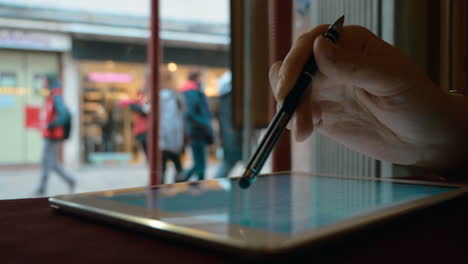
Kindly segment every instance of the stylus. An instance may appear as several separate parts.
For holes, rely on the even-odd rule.
[[[260,172],[273,149],[301,101],[303,95],[312,81],[314,75],[318,69],[314,56],[312,55],[308,60],[303,67],[302,73],[299,76],[293,88],[286,97],[282,106],[276,114],[268,126],[265,134],[249,161],[245,171],[239,181],[240,188],[247,188],[255,181],[256,177]],[[342,16],[328,28],[323,36],[335,43],[339,36],[342,30],[344,21],[344,16]]]

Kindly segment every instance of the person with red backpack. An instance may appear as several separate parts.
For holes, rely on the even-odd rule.
[[[71,115],[64,102],[62,96],[61,84],[56,74],[54,73],[47,73],[44,78],[44,87],[50,90],[40,115],[40,128],[44,141],[44,145],[42,159],[41,163],[42,167],[41,172],[41,179],[36,194],[40,196],[45,194],[50,171],[53,170],[69,185],[71,193],[74,190],[76,183],[75,179],[64,170],[58,159],[58,153],[63,141],[69,138],[71,126]]]

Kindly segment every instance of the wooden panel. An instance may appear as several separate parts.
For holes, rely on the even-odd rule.
[[[159,72],[161,63],[161,52],[160,29],[160,11],[159,0],[151,0],[151,6],[150,23],[151,35],[148,44],[148,55],[147,60],[149,69],[152,74],[149,74],[148,83],[148,88],[150,91],[150,101],[151,109],[149,117],[151,121],[148,136],[148,161],[150,170],[149,180],[151,185],[160,184],[162,183],[161,168],[161,153],[159,147],[159,101],[160,81],[159,74],[154,74]]]
[[[440,3],[440,57],[440,88],[446,91],[449,91],[451,86],[451,78],[449,78],[449,74],[451,65],[450,61],[451,59],[449,47],[450,39],[451,38],[450,31],[451,21],[449,18],[451,17],[450,13],[449,0],[441,0]]]
[[[270,1],[269,11],[270,36],[271,47],[270,60],[271,64],[280,60],[284,60],[291,47],[292,41],[292,17],[293,13],[292,9],[293,7],[292,0],[276,1]],[[281,171],[291,171],[291,133],[287,130],[284,131],[277,143],[274,150],[272,158],[272,171],[276,172]],[[270,117],[274,116],[276,112],[276,103],[271,93],[269,93],[270,103]]]
[[[441,47],[440,43],[441,35],[441,27],[440,20],[441,16],[440,5],[440,0],[427,0],[427,15],[426,20],[428,32],[427,35],[427,53],[426,55],[428,59],[427,70],[428,75],[431,80],[438,85],[440,85],[440,74],[441,64],[440,55]]]
[[[393,44],[411,57],[420,68],[427,72],[428,65],[432,63],[432,59],[428,50],[428,43],[427,45],[428,34],[432,33],[427,25],[428,11],[427,13],[429,0],[413,0],[409,1],[405,0],[396,0],[395,3],[394,23],[395,29],[393,33],[395,42]],[[432,51],[433,55],[437,56],[437,51]]]
[[[468,2],[464,0],[442,0],[440,3],[440,37],[440,60],[441,64],[440,71],[441,88],[452,93],[467,95],[468,91],[467,87],[468,83],[467,57],[468,49],[468,31]]]
[[[244,49],[244,35],[243,31],[244,27],[244,1],[233,1],[231,3],[231,50],[232,74],[233,96],[233,111],[234,116],[233,119],[236,127],[242,127],[243,121],[243,99],[244,67],[243,59]]]
[[[236,127],[243,127],[243,113],[244,109],[250,109],[250,115],[251,123],[254,128],[263,128],[267,126],[270,119],[268,113],[270,90],[268,76],[269,67],[268,28],[268,0],[248,0],[244,1],[231,1],[231,36],[232,44],[231,48],[232,52],[233,90],[233,95],[234,119]],[[250,104],[246,106],[247,101],[245,91],[250,91]],[[251,16],[246,16],[247,9]]]
[[[452,85],[451,89],[455,90],[459,93],[466,95],[468,91],[467,87],[468,83],[467,76],[467,66],[468,36],[468,1],[464,0],[456,0],[453,2],[452,31],[452,37],[453,41],[452,46],[452,70],[451,74],[452,80]]]

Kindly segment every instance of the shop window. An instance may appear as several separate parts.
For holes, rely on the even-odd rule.
[[[15,73],[11,72],[3,72],[1,73],[0,74],[0,87],[17,87],[17,77]]]

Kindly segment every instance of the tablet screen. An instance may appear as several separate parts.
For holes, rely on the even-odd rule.
[[[106,199],[152,210],[158,210],[171,213],[172,217],[167,217],[161,220],[175,224],[192,227],[199,223],[213,223],[221,227],[233,224],[244,227],[271,232],[290,235],[307,231],[350,218],[400,204],[448,192],[456,187],[447,187],[376,181],[362,179],[350,179],[314,176],[293,176],[286,174],[270,176],[259,177],[251,187],[245,190],[238,187],[237,179],[221,179],[204,181],[199,183],[191,183],[168,185],[141,192],[99,197]]]

